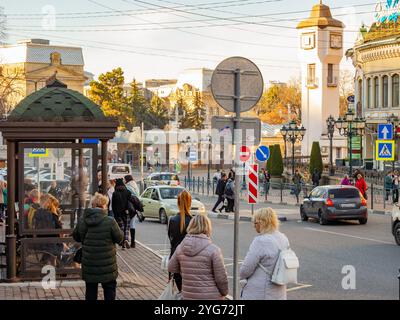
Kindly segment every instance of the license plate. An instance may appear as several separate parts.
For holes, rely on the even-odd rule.
[[[355,208],[356,205],[354,204],[341,204],[341,207],[344,208]]]

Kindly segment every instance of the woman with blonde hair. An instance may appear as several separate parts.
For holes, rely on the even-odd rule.
[[[279,256],[280,251],[289,247],[289,242],[286,236],[279,231],[279,220],[275,211],[271,208],[261,208],[256,211],[253,218],[254,226],[257,233],[260,233],[254,239],[240,268],[240,281],[243,286],[241,296],[242,300],[286,300],[286,286],[282,285],[276,285],[271,282],[271,278],[274,268]]]
[[[59,201],[53,196],[49,194],[45,194],[40,197],[39,202],[40,206],[38,210],[32,216],[28,216],[28,221],[32,221],[32,229],[61,229],[62,225],[60,220],[59,207]]]
[[[118,273],[118,269],[115,244],[119,244],[124,240],[123,233],[116,222],[113,217],[108,216],[108,198],[102,194],[96,193],[93,197],[91,203],[92,208],[85,209],[82,217],[73,232],[73,237],[75,241],[82,243],[82,278],[86,284],[86,292],[85,294],[86,300],[97,300],[98,294],[98,284],[101,283],[104,293],[104,300],[115,300]]]
[[[210,238],[212,230],[210,219],[205,215],[196,215],[190,222],[187,231],[187,235],[180,244],[171,258],[168,265],[169,272],[180,273],[182,277],[182,298],[185,300],[223,300],[228,293],[228,279],[221,250],[219,247],[212,243]]]
[[[171,247],[170,257],[172,257],[178,245],[182,242],[186,235],[186,230],[192,218],[190,213],[192,198],[188,191],[184,190],[178,196],[177,202],[179,211],[176,215],[171,217],[168,224],[168,237],[170,241]],[[171,279],[172,275],[174,279],[179,292],[182,290],[182,276],[178,273],[168,275]]]

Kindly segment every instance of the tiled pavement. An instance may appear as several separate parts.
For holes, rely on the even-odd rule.
[[[160,257],[137,242],[136,248],[133,248],[124,250],[118,249],[117,255],[119,270],[119,277],[117,280],[117,300],[153,300],[158,298],[162,292],[167,282],[168,276],[160,267],[161,261]],[[57,282],[56,289],[44,289],[39,282],[24,282],[10,283],[0,282],[0,300],[83,300],[85,292],[84,282],[80,280],[65,281]],[[0,243],[4,238],[4,227],[0,227]],[[102,289],[99,286],[99,299],[103,299]]]

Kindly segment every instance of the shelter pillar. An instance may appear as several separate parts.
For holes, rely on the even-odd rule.
[[[107,146],[108,140],[101,140],[101,160],[102,176],[101,174],[102,180],[102,191],[105,196],[107,193],[107,182],[108,178],[107,167]]]
[[[7,140],[7,184],[7,193],[8,197],[7,214],[6,242],[7,251],[6,253],[7,263],[7,280],[11,282],[16,281],[16,245],[15,222],[15,201],[16,179],[16,142],[14,141]]]

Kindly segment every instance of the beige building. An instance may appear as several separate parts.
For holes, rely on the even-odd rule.
[[[367,122],[367,128],[363,143],[363,155],[364,159],[375,159],[375,146],[377,126],[378,123],[386,123],[389,116],[393,114],[400,118],[400,28],[398,24],[386,21],[382,23],[378,22],[374,22],[368,30],[365,26],[361,26],[359,36],[353,48],[346,51],[346,56],[352,59],[355,70],[355,103],[356,113],[365,117]],[[383,169],[384,162],[374,161],[376,169]],[[380,16],[385,15],[384,10],[380,10],[383,12],[376,12]],[[400,8],[396,8],[398,12]]]
[[[82,48],[75,47],[51,45],[48,40],[38,39],[29,39],[21,41],[14,45],[4,45],[0,46],[0,65],[2,77],[9,79],[13,78],[14,94],[8,95],[6,101],[3,101],[10,109],[25,97],[35,91],[45,86],[45,81],[56,73],[59,80],[67,85],[69,89],[75,90],[83,94],[83,85],[87,79],[84,74],[84,61],[82,52]]]

